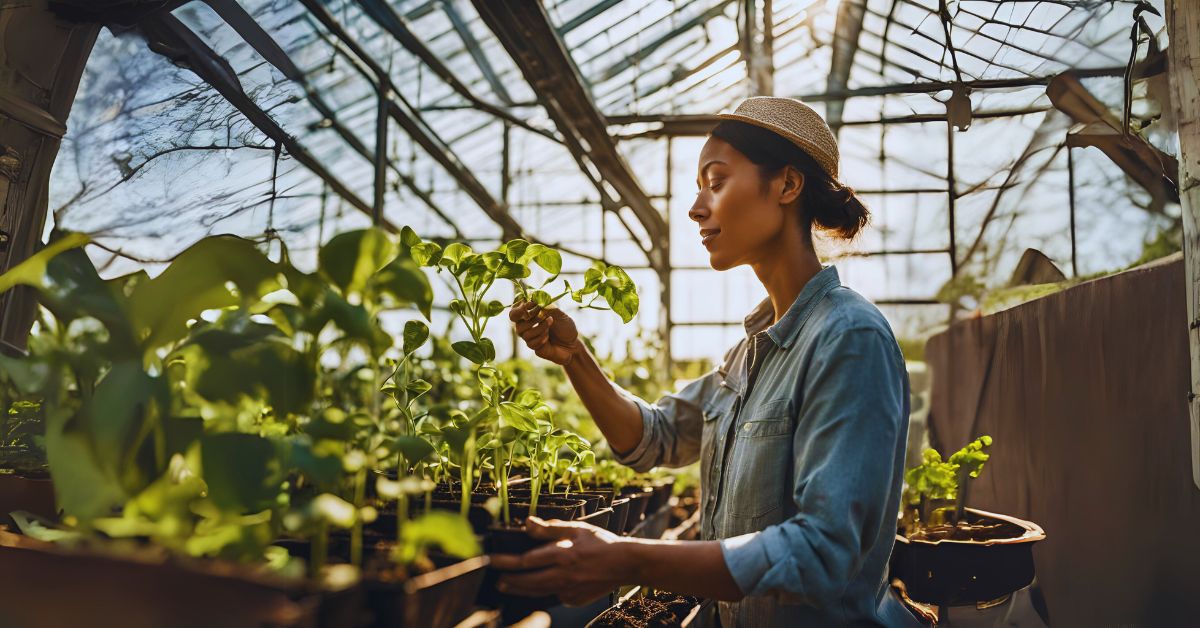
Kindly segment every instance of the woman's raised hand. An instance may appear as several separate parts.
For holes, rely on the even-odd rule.
[[[575,323],[563,310],[555,308],[543,308],[530,301],[523,301],[510,308],[510,317],[518,334],[538,356],[560,365],[567,365],[581,346]]]

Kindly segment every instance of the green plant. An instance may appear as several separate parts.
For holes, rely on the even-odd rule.
[[[906,533],[910,534],[921,528],[945,523],[947,512],[961,513],[967,494],[967,482],[969,478],[977,478],[990,455],[984,451],[994,442],[990,436],[984,435],[973,441],[944,461],[936,450],[929,448],[922,453],[922,463],[905,471],[905,487],[902,499],[905,511],[903,521]]]
[[[142,272],[111,280],[101,279],[82,248],[86,237],[62,233],[45,249],[0,278],[0,290],[26,284],[39,290],[46,311],[28,358],[5,358],[5,398],[29,398],[45,415],[45,441],[59,502],[81,534],[144,538],[184,553],[280,564],[280,548],[269,546],[283,530],[313,538],[312,574],[322,571],[330,528],[352,529],[352,563],[361,561],[361,530],[376,514],[363,495],[368,470],[387,464],[426,485],[422,472],[433,449],[414,429],[423,414],[414,405],[429,386],[408,373],[413,355],[429,335],[426,326],[413,320],[405,326],[399,360],[386,357],[396,343],[379,322],[381,312],[414,305],[428,317],[433,295],[425,275],[389,235],[373,229],[337,235],[320,250],[318,271],[305,274],[292,266],[283,247],[280,261],[269,260],[253,241],[225,236],[206,237],[182,253],[155,279]],[[463,522],[432,534],[417,530],[398,533],[396,557],[417,560],[429,542],[469,548],[473,538]],[[348,357],[360,347],[368,360],[355,366]],[[322,358],[333,355],[338,367],[323,367]],[[382,407],[389,396],[395,407]]]
[[[558,277],[562,267],[562,256],[550,247],[516,238],[504,243],[495,251],[477,253],[461,242],[443,247],[423,240],[408,228],[401,233],[401,240],[417,263],[449,274],[457,294],[448,305],[469,333],[470,339],[451,344],[454,351],[475,365],[481,408],[469,418],[462,412],[452,413],[453,420],[440,431],[450,453],[459,461],[462,511],[468,510],[474,471],[490,458],[493,476],[498,480],[501,514],[506,523],[511,520],[508,488],[518,450],[523,453],[531,478],[531,510],[535,510],[543,483],[556,472],[559,452],[565,445],[581,451],[587,448],[585,439],[555,428],[552,409],[536,389],[520,389],[514,373],[496,369],[494,344],[485,334],[487,323],[512,305],[487,297],[497,279],[510,281],[517,296],[514,303],[527,299],[547,308],[568,294],[584,307],[613,310],[627,323],[637,314],[638,300],[635,286],[623,269],[597,262],[584,273],[584,287],[574,291],[564,280],[565,290],[554,296],[544,289]],[[533,287],[527,282],[536,267],[545,277]],[[607,304],[607,309],[596,304],[600,300]]]

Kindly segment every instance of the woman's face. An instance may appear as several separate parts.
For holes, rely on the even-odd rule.
[[[795,210],[791,208],[798,196],[804,179],[795,169],[787,168],[768,182],[765,189],[758,166],[727,142],[711,135],[700,153],[697,184],[700,190],[688,216],[699,226],[701,242],[710,254],[710,266],[716,270],[725,270],[744,264],[752,264],[762,256],[769,255],[786,228],[791,225]]]

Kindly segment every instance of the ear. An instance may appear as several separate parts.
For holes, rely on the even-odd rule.
[[[781,205],[791,205],[797,201],[804,186],[806,177],[793,166],[787,165],[783,171],[783,185],[780,192],[779,201]]]

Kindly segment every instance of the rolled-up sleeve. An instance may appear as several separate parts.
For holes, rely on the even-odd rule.
[[[896,512],[887,512],[896,489],[897,457],[904,449],[897,444],[907,433],[907,376],[891,335],[872,327],[848,329],[822,341],[804,378],[794,443],[795,464],[793,496],[798,513],[782,522],[759,531],[721,540],[722,552],[732,576],[746,596],[786,593],[818,608],[838,598],[861,568],[866,557],[884,533],[880,526],[889,526],[888,535],[894,534]]]
[[[704,376],[690,382],[678,392],[667,394],[651,404],[613,383],[614,388],[623,396],[634,402],[640,411],[643,429],[641,441],[629,452],[612,451],[617,461],[642,473],[656,466],[679,467],[698,461],[703,427],[703,407],[721,377],[715,369]]]

